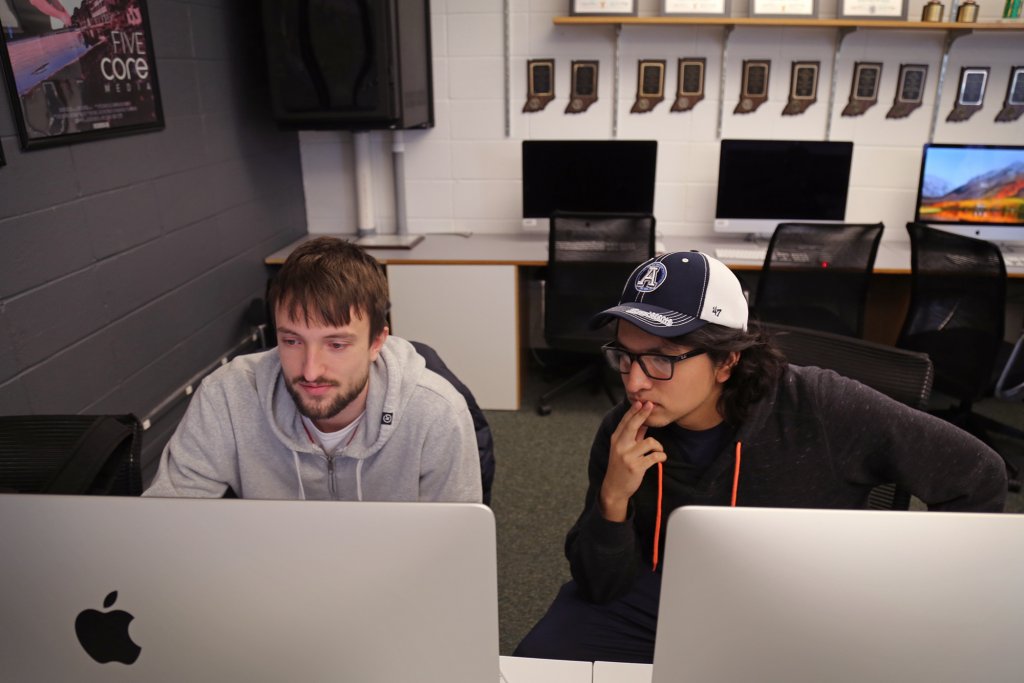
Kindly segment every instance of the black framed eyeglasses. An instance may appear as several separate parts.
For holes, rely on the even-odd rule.
[[[629,374],[633,362],[637,362],[646,376],[655,380],[668,380],[672,378],[676,363],[706,353],[706,349],[697,349],[676,355],[670,355],[655,353],[633,353],[611,343],[602,346],[602,352],[609,366],[621,374]]]

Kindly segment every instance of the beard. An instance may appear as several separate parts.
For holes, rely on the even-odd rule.
[[[299,392],[295,385],[303,381],[302,377],[293,378],[286,383],[286,387],[300,413],[311,420],[324,420],[334,417],[351,404],[359,395],[367,385],[369,373],[368,368],[365,374],[331,396],[327,396],[318,401],[308,401]],[[325,381],[322,377],[311,382],[315,384],[328,384],[335,387],[340,387],[340,383],[335,381]]]

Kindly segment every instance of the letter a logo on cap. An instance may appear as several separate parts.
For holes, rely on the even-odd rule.
[[[639,273],[635,282],[635,289],[640,292],[651,292],[655,290],[665,281],[667,274],[667,269],[660,261],[651,263]]]

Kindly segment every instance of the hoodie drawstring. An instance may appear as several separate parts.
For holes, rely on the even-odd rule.
[[[356,466],[356,473],[357,495],[357,500],[362,501],[363,499],[361,485],[361,472],[364,460],[358,459]]]
[[[658,482],[657,505],[652,556],[652,571],[656,571],[659,561],[659,549],[662,515],[663,483],[663,463],[658,462],[657,466],[658,470]],[[735,450],[733,481],[730,503],[730,507],[736,507],[741,464],[742,442],[737,440]]]
[[[305,494],[300,471],[298,453],[294,449],[292,450],[293,456],[293,460],[295,468],[299,489],[299,496],[301,500],[306,500]]]

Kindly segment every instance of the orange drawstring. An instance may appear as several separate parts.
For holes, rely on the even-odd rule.
[[[736,507],[738,487],[741,463],[741,442],[737,440],[735,451],[735,457],[734,474],[731,501],[731,507]]]
[[[659,561],[659,546],[662,515],[663,480],[663,470],[662,463],[658,463],[658,487],[657,504],[652,559],[652,571],[656,571]],[[735,458],[733,484],[730,503],[731,507],[736,507],[741,461],[742,442],[737,441],[735,451]]]
[[[662,514],[663,478],[663,463],[657,463],[658,473],[658,490],[653,551],[652,562],[652,571],[656,570],[659,560],[659,544]]]

